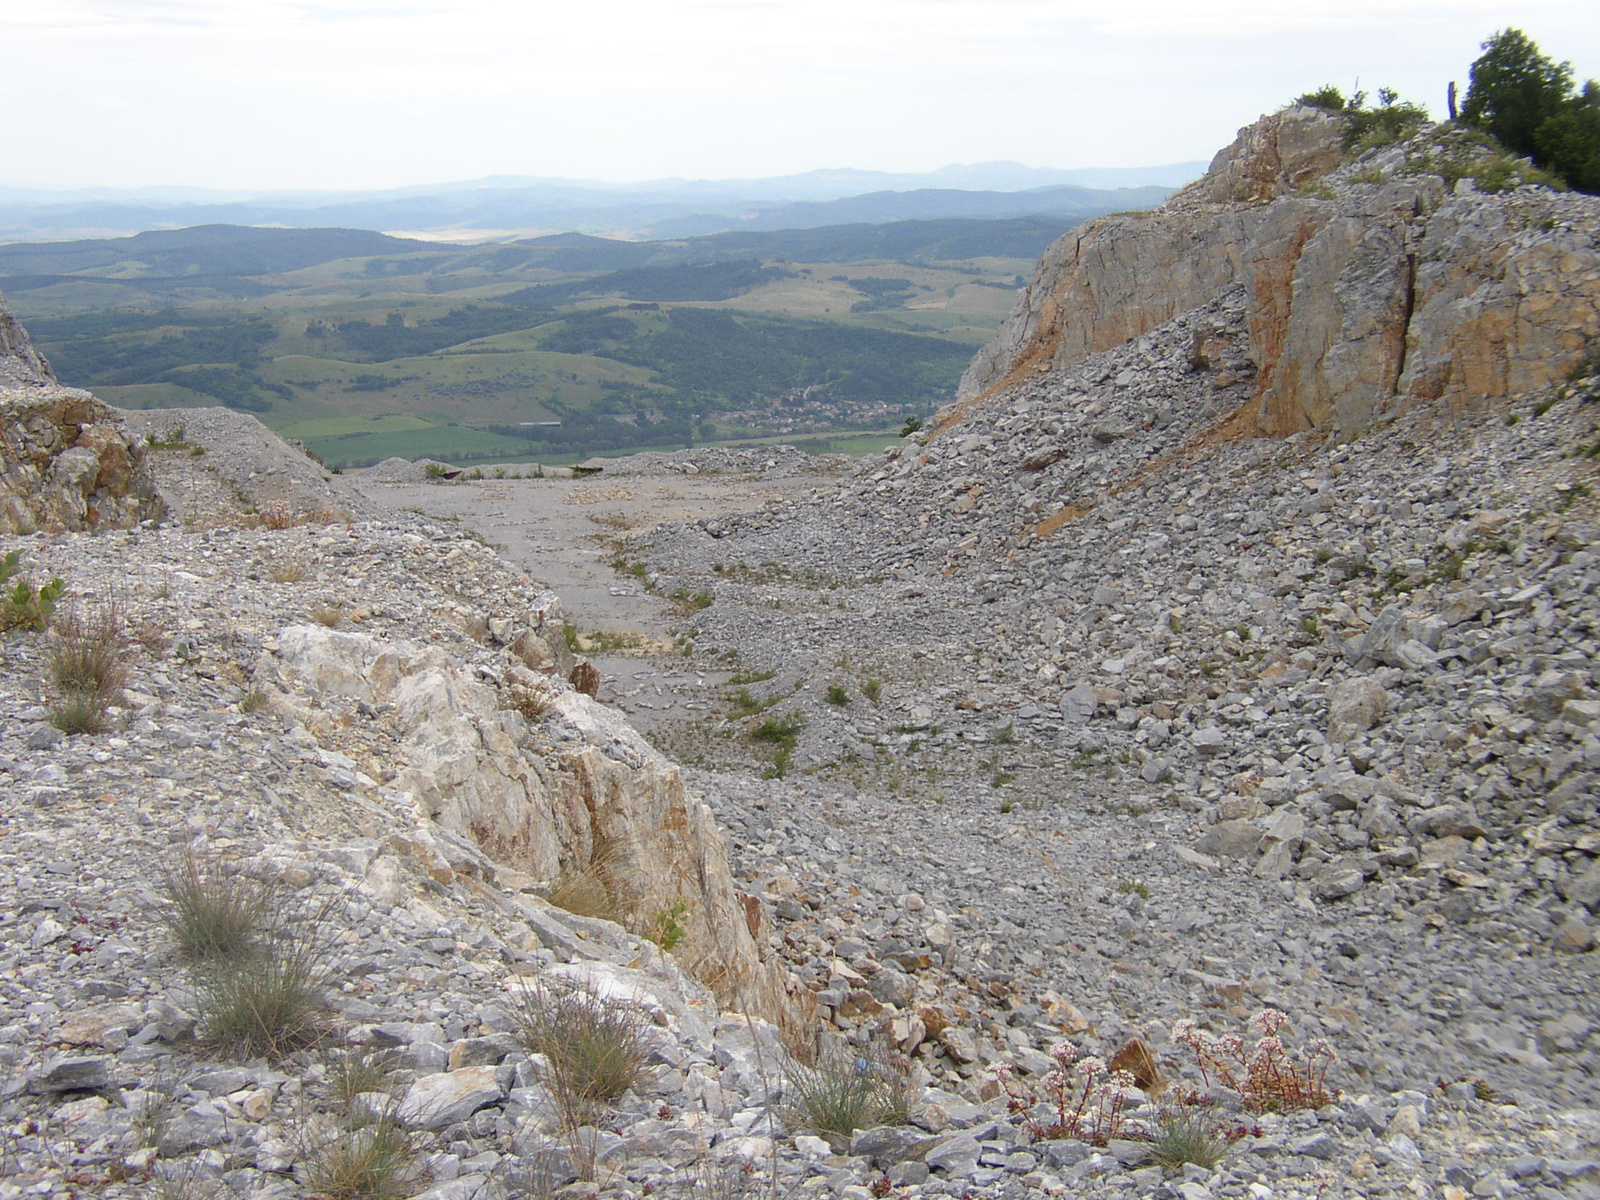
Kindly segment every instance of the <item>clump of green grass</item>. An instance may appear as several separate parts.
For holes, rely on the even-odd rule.
[[[648,1016],[636,1005],[601,995],[589,987],[557,986],[536,982],[522,988],[516,1013],[517,1033],[527,1050],[544,1058],[543,1079],[565,1111],[581,1115],[622,1096],[641,1079],[649,1049],[646,1031]]]
[[[838,684],[828,686],[825,695],[826,702],[835,706],[846,706],[849,702],[849,693],[845,687]]]
[[[112,727],[105,703],[93,694],[72,691],[56,699],[49,706],[50,724],[62,733],[70,736],[83,735],[95,735],[107,732]]]
[[[804,726],[804,718],[798,713],[792,713],[783,717],[768,719],[752,730],[750,735],[753,740],[778,746],[784,749],[792,750],[796,743],[798,734]]]
[[[990,742],[999,745],[1007,745],[1016,743],[1016,736],[1014,723],[1009,723],[992,731]]]
[[[776,672],[772,670],[738,672],[731,676],[727,683],[735,686],[763,682],[774,678]]]
[[[910,1100],[910,1083],[904,1065],[880,1048],[864,1053],[853,1047],[827,1049],[811,1064],[791,1063],[786,1073],[786,1092],[791,1119],[799,1126],[820,1133],[847,1137],[856,1130],[905,1123]]]
[[[1152,1158],[1165,1169],[1175,1171],[1190,1163],[1210,1170],[1220,1162],[1226,1151],[1226,1141],[1209,1110],[1201,1105],[1171,1104],[1160,1107],[1149,1134]]]
[[[882,682],[875,678],[870,678],[862,684],[862,694],[871,702],[876,705],[880,702],[882,693]]]
[[[672,593],[671,598],[683,613],[691,614],[709,607],[714,603],[714,596],[709,592],[703,591],[691,593],[687,588],[678,588]]]
[[[762,779],[781,779],[786,778],[792,762],[792,754],[788,748],[780,748],[775,755],[772,764],[762,772]]]
[[[758,713],[771,706],[776,701],[770,700],[759,700],[752,696],[748,689],[740,687],[735,693],[732,701],[735,712],[739,715],[751,715]]]
[[[186,855],[183,865],[168,875],[164,917],[186,959],[204,1040],[237,1054],[278,1058],[317,1043],[324,1034],[325,993],[333,972],[332,916],[342,894],[335,891],[318,898],[287,898],[282,888]]]
[[[303,937],[283,931],[263,939],[258,953],[241,957],[195,963],[193,979],[205,1040],[238,1055],[260,1055],[276,1059],[316,1043],[323,1036],[324,992],[332,968],[321,936],[315,933]]]

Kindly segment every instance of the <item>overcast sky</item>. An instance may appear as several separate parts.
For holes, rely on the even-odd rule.
[[[46,186],[186,184],[226,188],[376,188],[508,174],[610,179],[759,177],[835,166],[901,171],[999,159],[1053,167],[1145,165],[1211,157],[1244,124],[1318,84],[1392,86],[1441,115],[1448,80],[1465,81],[1482,39],[1514,24],[1585,77],[1600,76],[1600,2],[1581,0],[1511,4],[1472,0],[1343,0],[1290,7],[1284,0],[1228,0],[1215,4],[1093,0],[325,0],[0,0],[0,101],[9,117],[0,184]]]

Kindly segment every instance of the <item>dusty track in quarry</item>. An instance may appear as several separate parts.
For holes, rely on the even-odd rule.
[[[464,479],[446,484],[433,482],[366,485],[367,494],[384,506],[463,524],[560,596],[578,637],[577,649],[598,666],[602,680],[598,698],[623,710],[637,728],[648,733],[703,718],[716,705],[716,689],[736,673],[720,664],[684,658],[678,636],[686,612],[647,573],[618,568],[640,562],[633,548],[663,523],[711,520],[760,508],[776,500],[799,498],[835,481],[832,474],[814,473],[818,463],[790,454],[811,471],[775,474],[748,470],[606,474],[576,478],[556,468],[543,478]],[[764,467],[772,459],[741,456],[748,466]]]

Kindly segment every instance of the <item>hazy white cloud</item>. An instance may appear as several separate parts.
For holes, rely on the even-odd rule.
[[[841,165],[909,169],[1006,157],[1040,165],[1125,165],[1207,157],[1241,125],[1319,83],[1390,85],[1439,109],[1447,80],[1462,80],[1482,38],[1513,23],[1586,75],[1600,75],[1600,18],[1593,3],[1492,4],[1485,0],[1344,0],[1338,6],[1288,7],[1279,0],[1225,0],[1213,4],[1052,0],[620,0],[584,6],[558,0],[49,0],[8,6],[0,17],[9,66],[0,79],[0,101],[23,119],[14,136],[10,183],[192,183],[222,186],[372,186],[515,173],[637,178],[660,175],[745,176]]]

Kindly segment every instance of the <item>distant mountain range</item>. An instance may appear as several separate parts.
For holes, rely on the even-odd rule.
[[[1205,164],[1196,162],[1141,168],[1054,170],[1004,162],[951,167],[917,175],[833,169],[767,179],[718,181],[668,179],[636,183],[505,177],[368,192],[248,192],[180,188],[50,190],[0,186],[0,242],[37,241],[120,235],[209,224],[359,229],[490,237],[556,231],[653,238],[687,237],[737,230],[760,231],[940,218],[1009,218],[1038,215],[1082,219],[1101,212],[1148,207],[1203,171]]]

